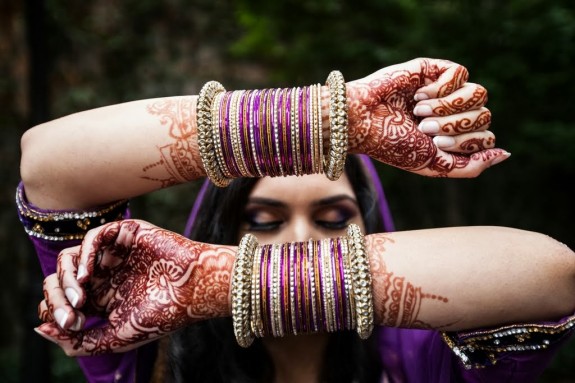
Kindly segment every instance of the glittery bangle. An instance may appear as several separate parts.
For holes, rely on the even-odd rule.
[[[214,101],[215,96],[220,93],[225,91],[224,87],[218,82],[214,81],[210,81],[203,86],[198,96],[196,112],[198,135],[198,143],[201,161],[207,176],[216,186],[225,187],[229,185],[231,179],[224,177],[222,172],[217,163],[215,149],[214,145],[219,145],[219,143],[215,143],[213,137],[212,105]]]
[[[346,95],[346,85],[342,74],[338,71],[332,71],[329,75],[326,84],[328,85],[330,93],[329,119],[330,123],[330,145],[328,158],[325,171],[326,176],[331,180],[337,180],[343,172],[347,154],[348,144],[348,121]]]
[[[352,272],[352,284],[356,313],[356,331],[361,339],[366,339],[370,336],[373,329],[374,323],[372,284],[371,274],[365,246],[364,238],[358,225],[354,224],[350,224],[347,230],[347,234],[349,243]]]
[[[40,209],[27,201],[24,190],[24,184],[20,182],[16,191],[15,201],[19,218],[22,223],[27,234],[30,236],[49,241],[61,241],[78,240],[83,239],[86,233],[90,230],[103,224],[123,219],[129,204],[129,200],[122,200],[90,210],[54,210]]]
[[[243,347],[248,347],[253,342],[254,334],[251,329],[250,323],[251,309],[251,272],[253,268],[253,257],[258,244],[256,237],[248,233],[240,241],[232,275],[232,316],[234,332],[238,344]]]

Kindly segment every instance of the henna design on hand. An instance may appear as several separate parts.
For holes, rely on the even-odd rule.
[[[454,114],[480,107],[487,102],[487,93],[483,87],[477,87],[474,91],[472,97],[468,99],[461,97],[456,98],[448,103],[444,101],[440,100],[440,105],[433,109],[434,114],[438,116],[445,116]]]
[[[462,66],[442,60],[418,59],[403,65],[394,66],[377,72],[363,79],[351,82],[347,86],[349,129],[349,143],[350,151],[364,153],[377,160],[404,170],[430,176],[442,177],[455,176],[475,176],[479,173],[477,168],[468,171],[453,173],[457,169],[465,169],[471,162],[472,157],[466,153],[449,153],[438,150],[431,137],[417,129],[420,120],[412,113],[416,103],[414,96],[419,89],[436,81],[446,73],[446,80],[437,91],[437,97],[447,97],[435,100],[432,111],[435,116],[454,116],[452,122],[447,122],[442,128],[457,134],[473,130],[490,123],[491,116],[489,111],[480,114],[473,123],[467,116],[456,116],[457,114],[477,109],[483,106],[487,100],[487,91],[479,85],[468,85],[469,91],[462,92],[462,96],[451,94],[459,90],[468,77],[468,71]],[[505,151],[489,150],[493,152],[487,156],[500,155]]]
[[[348,90],[348,100],[350,100],[349,115],[349,136],[353,142],[349,145],[360,149],[360,151],[387,164],[408,170],[420,169],[428,163],[430,158],[434,157],[437,150],[427,135],[417,131],[417,121],[412,111],[415,105],[414,97],[415,91],[423,85],[424,79],[420,73],[412,73],[405,71],[391,73],[380,78],[373,79],[367,83],[354,83]]]
[[[486,111],[481,112],[477,118],[472,121],[472,120],[468,118],[464,118],[458,119],[453,122],[448,122],[444,124],[441,128],[443,132],[448,133],[453,133],[453,132],[458,134],[476,131],[480,130],[483,127],[488,126],[491,122],[491,112],[488,110],[484,110]]]
[[[201,162],[197,145],[197,128],[195,124],[195,113],[196,103],[194,97],[181,97],[176,99],[163,99],[155,101],[147,106],[148,113],[159,116],[162,124],[168,126],[168,133],[173,142],[159,148],[160,157],[158,161],[147,166],[143,170],[147,174],[144,178],[161,182],[162,187],[166,187],[192,180],[201,177]]]
[[[76,332],[59,330],[54,326],[40,326],[42,332],[56,339],[69,355],[87,355],[126,350],[200,320],[229,315],[229,289],[235,252],[233,247],[217,246],[192,241],[175,233],[154,226],[142,221],[126,220],[108,224],[89,242],[82,245],[90,247],[91,260],[88,264],[88,277],[82,281],[87,298],[81,312],[94,314],[107,318],[109,323],[103,327]]]
[[[370,258],[370,264],[374,286],[379,286],[374,297],[381,299],[380,303],[374,306],[380,308],[379,312],[376,312],[376,320],[379,320],[380,325],[395,327],[424,328],[428,330],[435,327],[419,319],[420,310],[423,300],[428,299],[436,300],[447,304],[448,298],[439,295],[424,293],[421,287],[413,285],[404,277],[398,276],[387,270],[387,267],[383,259],[386,243],[394,243],[393,239],[389,238],[384,235],[370,235],[365,237],[367,252],[373,255]]]

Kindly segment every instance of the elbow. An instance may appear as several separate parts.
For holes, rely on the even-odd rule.
[[[42,160],[42,139],[40,130],[36,127],[27,130],[21,137],[20,145],[21,149],[20,170],[20,177],[26,189],[29,190],[40,187],[44,183],[43,176],[47,172],[41,167],[47,162]]]
[[[559,315],[563,316],[575,314],[575,252],[563,243],[557,242],[556,245],[556,253],[558,262],[556,264],[558,280],[565,282],[556,287],[558,293],[556,298],[560,298],[554,300]]]

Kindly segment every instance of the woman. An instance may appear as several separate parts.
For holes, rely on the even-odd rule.
[[[55,251],[78,242],[62,242],[54,245],[54,239],[77,240],[80,236],[47,235],[33,229],[47,214],[33,208],[32,203],[45,209],[86,209],[204,175],[194,142],[195,130],[189,123],[194,112],[194,99],[181,98],[130,103],[82,113],[49,123],[24,136],[22,172],[26,190],[20,189],[19,200],[20,213],[30,233],[37,241],[51,241],[52,255],[44,264],[46,275],[54,271]],[[493,148],[493,135],[487,131],[490,115],[484,106],[486,98],[484,88],[466,83],[467,73],[457,64],[420,59],[383,70],[348,85],[348,103],[350,107],[350,151],[364,152],[382,161],[423,175],[476,176],[487,167],[508,157],[507,152]],[[572,311],[568,297],[573,297],[572,275],[563,263],[573,264],[572,253],[554,242],[533,234],[476,228],[472,230],[451,229],[401,234],[396,238],[372,237],[367,247],[379,257],[383,248],[398,246],[397,253],[406,253],[393,268],[380,269],[383,283],[374,278],[374,292],[386,295],[385,281],[395,274],[398,280],[422,280],[422,259],[417,258],[433,240],[449,238],[451,251],[436,247],[446,253],[450,264],[470,269],[469,257],[461,261],[460,252],[470,252],[477,267],[487,264],[484,260],[503,255],[511,242],[519,249],[508,261],[515,266],[521,266],[515,255],[534,257],[538,254],[553,254],[565,276],[553,268],[542,268],[537,274],[542,279],[553,276],[552,290],[511,288],[502,301],[488,301],[481,317],[467,319],[462,313],[472,309],[482,293],[493,294],[498,289],[491,285],[455,291],[455,285],[472,277],[502,276],[500,266],[476,273],[457,272],[455,280],[448,277],[432,282],[431,307],[399,320],[397,308],[385,308],[385,300],[377,300],[378,323],[392,326],[429,327],[456,330],[520,321],[558,318]],[[140,311],[146,315],[155,311],[140,297],[121,296],[132,305],[119,306],[109,294],[128,280],[146,284],[146,273],[138,273],[137,264],[148,272],[156,262],[141,264],[142,259],[154,260],[161,252],[155,241],[167,242],[174,253],[170,257],[185,264],[190,261],[189,254],[214,254],[225,261],[222,270],[230,270],[235,248],[193,244],[143,222],[126,221],[89,232],[79,259],[78,248],[63,251],[58,275],[46,278],[47,306],[42,306],[44,319],[57,322],[62,328],[78,330],[83,324],[83,316],[71,306],[82,306],[86,300],[85,293],[75,280],[76,273],[81,282],[92,281],[91,302],[97,305],[111,303],[111,326],[79,333],[61,333],[55,324],[42,325],[39,332],[55,337],[70,354],[95,354],[105,351],[126,351],[192,322],[188,317],[141,319],[158,327],[152,332],[124,328],[125,333],[112,326],[124,324],[128,317],[119,314],[118,309],[150,308]],[[101,364],[92,357],[83,360],[85,372],[96,381],[106,373],[119,374],[118,380],[133,381],[136,356],[130,352],[115,357],[103,356]],[[90,213],[78,213],[84,229],[115,219],[125,206],[121,202]],[[191,305],[195,320],[229,315],[227,294],[218,294],[207,312],[196,312],[197,306]],[[145,231],[152,234],[140,249],[142,257],[123,257],[130,241]],[[526,294],[530,297],[537,292],[543,310],[525,310]],[[96,263],[94,249],[100,245],[111,246],[117,240],[112,256],[108,250]],[[50,150],[51,143],[60,144],[63,140],[69,144],[64,151]],[[412,112],[415,100],[419,100],[414,112],[424,118],[418,128]],[[82,142],[93,142],[97,144],[82,148],[82,157],[74,157]],[[453,271],[439,267],[430,275],[451,275]],[[488,249],[473,251],[481,241],[492,241]],[[549,291],[565,293],[556,300],[548,300]],[[162,291],[151,289],[159,302],[163,302]],[[502,236],[506,237],[505,245],[492,246]],[[402,249],[399,243],[413,243],[416,247]],[[63,166],[71,157],[76,159],[71,167]],[[96,369],[103,366],[113,367],[103,373]],[[385,371],[388,378],[395,378],[391,369]],[[61,233],[59,224],[51,233]],[[105,159],[100,148],[107,148]],[[464,304],[449,304],[445,299]],[[48,182],[55,176],[60,182]]]

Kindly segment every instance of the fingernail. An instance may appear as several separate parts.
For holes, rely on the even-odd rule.
[[[58,342],[53,338],[41,330],[37,327],[33,329],[35,330],[34,331],[41,336],[46,339],[55,344],[58,344]]]
[[[77,315],[76,319],[72,326],[69,328],[74,331],[78,331],[82,329],[82,320],[80,316],[81,315]]]
[[[425,100],[429,99],[428,95],[424,93],[416,93],[414,97],[414,100],[417,101]]]
[[[428,105],[417,105],[414,109],[414,113],[415,115],[424,117],[427,116],[431,116],[433,113],[432,108]]]
[[[54,311],[54,317],[56,321],[63,330],[68,317],[68,314],[64,309],[60,308],[59,308]]]
[[[79,280],[84,277],[87,273],[86,267],[82,264],[81,264],[78,266],[77,277],[76,279]]]
[[[491,162],[490,166],[492,166],[502,162],[503,161],[507,159],[511,156],[511,153],[507,152],[504,152],[503,154],[499,156],[494,158]]]
[[[438,148],[444,148],[451,147],[455,145],[456,141],[453,137],[447,136],[434,136],[433,141]]]
[[[77,302],[78,304],[79,296],[78,294],[73,288],[69,287],[65,289],[65,294],[67,298],[72,306],[72,307],[76,308]]]
[[[428,134],[434,134],[439,132],[440,126],[438,122],[436,121],[430,120],[432,121],[424,121],[419,124],[418,129],[422,132]]]

